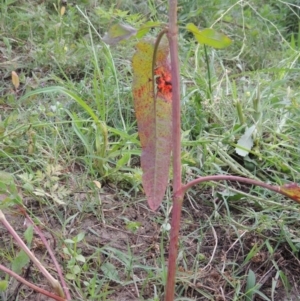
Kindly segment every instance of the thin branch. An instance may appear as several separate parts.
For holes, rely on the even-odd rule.
[[[234,181],[244,183],[246,184],[259,186],[268,189],[277,193],[282,193],[280,194],[286,195],[281,190],[279,186],[275,186],[262,182],[252,179],[237,176],[225,175],[210,175],[212,176],[207,176],[198,178],[189,182],[182,187],[184,193],[193,186],[204,182],[213,181],[224,181],[222,180],[229,181]]]

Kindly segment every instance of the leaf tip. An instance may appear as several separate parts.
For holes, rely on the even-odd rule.
[[[297,202],[300,203],[300,186],[296,183],[290,183],[282,186],[280,186],[280,192],[281,192],[288,197]]]
[[[154,211],[157,211],[158,207],[159,209],[160,203],[158,204],[148,201],[149,208]]]

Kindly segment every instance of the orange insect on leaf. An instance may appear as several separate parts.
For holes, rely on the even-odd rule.
[[[137,50],[133,57],[132,63],[133,69],[133,86],[134,104],[138,127],[138,130],[142,148],[141,165],[143,172],[142,182],[151,209],[156,210],[162,202],[168,182],[169,170],[171,151],[172,128],[171,113],[172,88],[169,59],[168,60],[169,50],[168,44],[163,39],[157,52],[156,63],[154,73],[154,83],[152,75],[152,61],[154,49],[154,42],[147,40],[139,42],[136,46]],[[153,93],[157,93],[155,99]]]
[[[280,192],[282,193],[293,200],[299,203],[300,203],[300,186],[295,183],[290,183],[292,184],[286,184],[280,187]]]

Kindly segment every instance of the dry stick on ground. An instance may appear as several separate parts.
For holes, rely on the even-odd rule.
[[[64,293],[60,284],[45,268],[34,255],[15,231],[6,219],[5,216],[1,210],[0,211],[0,221],[10,233],[18,244],[25,252],[37,267],[48,280],[49,281],[51,285],[60,297],[64,297]],[[61,300],[65,300],[64,298]]]

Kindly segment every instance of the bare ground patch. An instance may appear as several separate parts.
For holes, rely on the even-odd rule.
[[[299,255],[292,251],[287,241],[282,239],[278,231],[263,229],[260,233],[255,226],[255,220],[250,219],[242,224],[237,223],[233,225],[226,224],[226,211],[223,206],[217,213],[208,198],[204,201],[198,200],[202,210],[196,208],[190,201],[186,200],[183,210],[178,264],[177,287],[177,295],[198,300],[242,300],[246,289],[247,276],[250,270],[255,274],[257,289],[260,293],[255,294],[254,300],[299,300],[300,287],[300,266]],[[67,268],[70,257],[63,253],[64,239],[73,237],[83,231],[86,237],[76,246],[81,255],[85,257],[88,269],[84,271],[76,281],[82,281],[74,286],[74,282],[70,279],[69,286],[74,300],[89,300],[89,294],[83,295],[81,291],[75,288],[79,285],[83,286],[97,274],[99,295],[102,291],[102,297],[98,300],[153,300],[155,293],[163,301],[163,286],[168,250],[168,231],[162,231],[162,226],[167,219],[162,211],[152,213],[143,202],[133,202],[124,205],[124,199],[118,199],[115,194],[102,194],[102,206],[98,212],[86,211],[79,214],[62,230],[61,222],[56,219],[54,215],[39,211],[41,206],[32,207],[34,212],[44,223],[43,231],[63,268],[65,273],[70,272]],[[6,300],[22,300],[49,300],[45,297],[40,295],[11,279],[9,289],[6,293]],[[32,248],[52,274],[56,275],[55,269],[38,237],[34,237]],[[24,278],[47,289],[51,290],[35,267],[30,264],[22,270]],[[8,212],[6,216],[21,236],[24,231],[24,216],[15,212]],[[18,251],[18,247],[14,244],[5,230],[1,226],[1,248],[11,254]],[[231,207],[231,218],[239,222],[239,211]],[[76,214],[76,210],[73,208],[66,211],[69,217]],[[1,278],[6,277],[1,272]],[[209,190],[205,193],[209,197]],[[81,196],[83,203],[85,196]],[[10,262],[3,263],[9,266]]]

